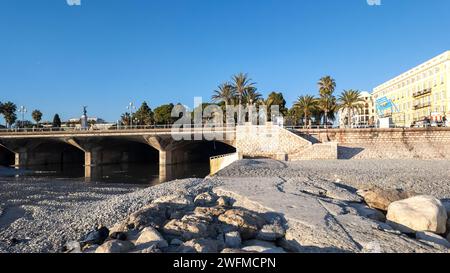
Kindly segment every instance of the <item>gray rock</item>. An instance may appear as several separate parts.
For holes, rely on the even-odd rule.
[[[257,239],[268,241],[275,241],[280,238],[284,237],[285,233],[285,229],[282,227],[280,223],[276,222],[275,223],[266,225],[264,225],[257,235]]]
[[[183,253],[217,253],[218,251],[218,242],[215,240],[200,238],[202,239],[194,239],[186,242],[179,246],[178,252]]]
[[[225,246],[228,248],[238,248],[240,247],[242,242],[241,239],[239,232],[235,231],[231,232],[229,232],[225,234]]]
[[[219,216],[219,221],[237,227],[239,231],[242,238],[245,239],[250,239],[255,238],[258,233],[260,228],[265,224],[265,220],[260,216],[256,213],[243,209],[230,209],[223,214]]]
[[[218,206],[216,207],[196,207],[194,211],[195,214],[199,215],[203,215],[213,217],[217,217],[224,213],[227,210],[223,207]]]
[[[86,245],[101,244],[107,239],[109,235],[109,231],[108,228],[104,227],[101,227],[97,229],[88,233],[81,242],[80,242],[82,246]]]
[[[78,241],[70,241],[66,243],[64,247],[66,253],[80,253],[82,252],[81,245]]]
[[[95,253],[125,253],[130,251],[134,246],[135,245],[128,241],[111,240],[106,242],[101,245],[96,249]]]
[[[215,205],[218,198],[215,194],[207,192],[205,192],[196,196],[194,200],[194,204],[197,206],[205,207],[206,206],[211,206]]]
[[[380,210],[376,209],[370,208],[362,204],[350,204],[349,206],[356,209],[357,213],[360,215],[369,219],[381,222],[385,222],[386,221],[386,217]]]
[[[231,206],[231,202],[228,198],[224,196],[220,196],[217,200],[217,204],[218,206],[227,207]]]
[[[146,227],[141,231],[139,236],[135,244],[137,245],[144,244],[153,243],[159,248],[163,248],[168,246],[167,242],[164,238],[157,230],[152,227]]]
[[[423,241],[435,243],[436,244],[441,245],[445,247],[450,248],[450,242],[448,241],[444,238],[438,235],[431,232],[417,232],[416,234],[416,238]]]
[[[146,206],[142,209],[130,215],[127,221],[127,225],[139,229],[149,226],[152,226],[156,228],[160,228],[167,220],[167,215],[168,213],[167,206],[157,203],[151,204]]]
[[[208,227],[205,223],[198,221],[190,219],[181,220],[173,219],[163,226],[163,232],[170,235],[180,236],[185,240],[190,240],[194,238],[200,238],[208,236]]]

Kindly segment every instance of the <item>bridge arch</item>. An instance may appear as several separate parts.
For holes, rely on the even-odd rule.
[[[14,152],[13,152],[7,148],[1,145],[0,146],[0,166],[11,166],[15,164],[15,156]]]

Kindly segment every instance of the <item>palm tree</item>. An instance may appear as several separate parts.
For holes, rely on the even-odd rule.
[[[318,110],[320,110],[320,120],[323,116],[324,118],[326,127],[327,125],[328,127],[328,121],[330,120],[334,121],[335,119],[335,113],[337,108],[337,104],[336,99],[334,96],[322,96],[318,99],[317,106]]]
[[[305,120],[305,125],[306,127],[308,123],[312,113],[317,109],[317,100],[314,96],[308,95],[303,95],[305,96],[300,96],[294,104],[294,107],[299,109],[298,110],[302,112]]]
[[[262,95],[258,92],[257,93],[257,88],[252,86],[252,87],[247,88],[244,92],[242,97],[242,101],[248,105],[252,105],[258,101],[262,99]]]
[[[214,94],[212,96],[212,100],[215,102],[221,102],[225,103],[225,107],[226,107],[231,104],[233,104],[233,102],[236,96],[236,91],[232,84],[231,84],[227,82],[218,86],[217,90],[214,90]]]
[[[255,83],[253,83],[251,79],[248,76],[248,74],[240,73],[238,74],[233,76],[232,79],[232,83],[235,90],[238,96],[238,103],[239,107],[238,116],[238,123],[241,123],[241,111],[242,99],[245,92],[254,87]]]
[[[320,110],[324,111],[324,122],[327,127],[328,125],[328,120],[329,116],[334,118],[334,113],[336,106],[334,102],[336,101],[334,96],[333,95],[334,92],[336,87],[336,83],[334,79],[330,76],[326,76],[321,78],[318,82],[319,92],[320,98],[322,99],[321,106],[322,106]],[[327,114],[332,111],[332,115]]]
[[[268,96],[266,101],[265,102],[266,105],[268,110],[269,116],[271,118],[272,118],[271,107],[274,106],[278,106],[279,108],[279,113],[283,115],[283,116],[287,115],[288,111],[288,110],[286,107],[286,102],[281,92],[271,92]]]
[[[17,120],[16,109],[17,111],[17,106],[12,102],[6,102],[1,105],[1,113],[4,117],[4,119],[6,123],[6,127],[7,127],[13,124]]]
[[[319,93],[321,96],[328,95],[332,95],[335,90],[336,86],[336,83],[334,79],[330,76],[325,76],[320,79],[318,83],[319,89]]]
[[[364,105],[364,99],[360,97],[360,91],[351,89],[349,90],[344,90],[342,94],[340,96],[338,100],[338,105],[339,109],[348,111],[347,112],[347,116],[348,124],[351,128],[351,121],[354,109],[355,110],[361,109]]]
[[[131,118],[130,113],[127,112],[121,115],[121,123],[126,126],[129,126],[131,123]]]
[[[36,125],[39,125],[39,122],[41,121],[42,117],[42,114],[43,116],[42,112],[36,109],[36,111],[35,109],[32,113],[32,117],[33,119],[36,123]]]

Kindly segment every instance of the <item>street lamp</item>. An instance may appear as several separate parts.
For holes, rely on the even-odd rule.
[[[24,116],[27,111],[27,110],[24,106],[20,106],[19,110],[17,111],[22,114],[21,126],[23,127],[24,121]],[[19,127],[20,129],[20,126]]]
[[[132,118],[133,114],[133,110],[137,109],[136,108],[133,102],[130,102],[128,106],[127,107],[127,108],[130,112],[130,118],[129,116],[130,124],[131,128],[132,128],[133,122]]]

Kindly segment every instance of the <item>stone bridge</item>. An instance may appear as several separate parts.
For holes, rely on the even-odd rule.
[[[180,163],[207,160],[212,156],[235,152],[239,152],[241,156],[254,157],[267,157],[285,160],[300,158],[306,153],[309,160],[313,143],[281,127],[270,125],[256,126],[250,125],[208,129],[201,128],[182,130],[176,133],[171,129],[121,129],[84,131],[76,130],[46,131],[0,131],[0,164],[21,167],[33,165],[41,165],[75,163],[85,165],[85,177],[91,177],[91,166],[131,162],[158,162],[160,166],[160,174],[167,173],[168,166]],[[323,150],[319,153],[323,155]]]

